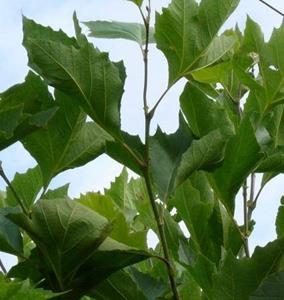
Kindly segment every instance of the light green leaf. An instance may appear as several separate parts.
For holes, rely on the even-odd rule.
[[[41,300],[51,299],[56,297],[60,294],[58,293],[53,293],[50,291],[38,288],[32,286],[29,280],[23,281],[11,281],[6,279],[1,274],[0,279],[0,299],[19,300],[28,300],[32,299]]]
[[[67,198],[68,196],[68,194],[69,184],[64,184],[66,185],[57,188],[53,190],[49,190],[43,195],[42,199],[52,199],[63,198]]]
[[[149,142],[150,164],[151,171],[153,179],[158,191],[160,200],[166,202],[172,191],[174,187],[175,176],[183,154],[189,146],[193,139],[192,134],[188,126],[185,122],[182,116],[180,116],[180,124],[179,128],[175,133],[168,135],[162,132],[159,127],[154,136],[150,137]]]
[[[99,38],[120,39],[118,38],[134,41],[138,43],[141,47],[145,44],[146,40],[146,33],[145,26],[141,24],[137,23],[131,23],[111,21],[112,22],[106,21],[91,21],[83,23],[89,28],[90,32],[89,36]],[[155,43],[154,34],[154,29],[150,27],[149,36],[149,43]]]
[[[85,206],[86,206],[91,209],[108,219],[109,221],[113,221],[117,214],[119,209],[119,207],[113,200],[110,196],[104,195],[97,193],[89,192],[83,195],[80,195],[80,198],[76,200]]]
[[[134,199],[130,193],[128,186],[128,173],[125,167],[122,171],[119,176],[115,178],[115,181],[111,183],[111,185],[109,189],[105,189],[105,195],[111,197],[113,200],[117,205],[124,213],[128,221],[132,220],[133,218],[136,214],[136,209],[134,201]]]
[[[37,196],[41,189],[43,185],[42,181],[42,177],[40,169],[37,165],[36,167],[27,170],[27,172],[22,174],[16,173],[13,180],[12,180],[11,184],[23,203],[28,210],[32,206],[35,201]],[[12,206],[16,206],[19,204],[14,195],[14,194],[8,186],[7,188],[7,196],[6,201],[7,205]]]
[[[38,76],[31,72],[29,72],[24,83],[13,86],[6,91],[0,94],[0,149],[3,149],[8,146],[27,135],[37,130],[41,127],[46,125],[57,109],[51,95],[48,91],[47,86]]]
[[[199,6],[195,0],[173,0],[168,8],[164,8],[162,14],[157,14],[155,30],[155,35],[158,47],[165,55],[168,61],[169,67],[169,85],[171,85],[180,78],[187,75],[195,69],[213,63],[224,54],[224,49],[226,44],[230,44],[229,50],[232,44],[216,41],[216,36],[222,25],[237,6],[239,2],[238,0],[202,0]],[[203,58],[207,53],[207,59]]]
[[[234,134],[234,127],[228,116],[226,110],[217,102],[212,100],[197,88],[194,86],[188,83],[185,88],[180,100],[182,110],[193,132],[197,137],[201,137],[207,135],[212,131],[218,129],[225,135],[230,135]]]
[[[216,170],[212,176],[214,182],[213,185],[215,190],[225,206],[230,212],[234,212],[234,199],[245,178],[254,170],[262,157],[259,144],[257,142],[254,131],[250,122],[248,119],[244,119],[238,130],[237,134],[230,139],[226,148],[224,161],[221,167]]]
[[[110,138],[102,129],[93,122],[85,122],[86,116],[71,98],[56,90],[56,102],[59,107],[59,110],[46,127],[25,138],[22,142],[25,147],[38,162],[42,172],[44,186],[47,186],[53,177],[65,170],[83,165],[103,153],[104,149],[105,141]]]

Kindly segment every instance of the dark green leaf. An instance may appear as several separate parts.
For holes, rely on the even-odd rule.
[[[110,224],[106,219],[93,211],[74,201],[63,199],[56,199],[52,200],[41,200],[37,202],[32,210],[31,219],[22,214],[10,214],[8,218],[24,229],[35,242],[47,261],[50,265],[60,286],[65,287],[79,267],[83,264],[99,245],[103,242],[110,230]]]
[[[231,253],[227,253],[221,266],[218,274],[213,275],[214,283],[213,295],[212,299],[221,300],[248,300],[250,295],[255,291],[270,274],[274,272],[280,259],[282,256],[284,248],[284,239],[279,239],[267,244],[264,248],[257,247],[250,260],[246,258],[240,259],[235,258]]]
[[[258,288],[250,297],[249,300],[283,300],[284,298],[284,272],[278,272],[280,273],[275,273],[267,277]]]
[[[184,153],[181,160],[180,165],[177,171],[177,175],[175,181],[175,185],[179,185],[184,181],[192,174],[196,171],[201,170],[206,170],[213,167],[218,165],[222,160],[224,156],[224,151],[225,141],[223,136],[219,130],[214,130],[209,133],[198,140],[194,140],[187,150]]]
[[[46,127],[25,138],[22,143],[38,162],[42,172],[44,185],[47,186],[52,178],[59,173],[65,170],[83,165],[100,155],[104,150],[105,141],[110,138],[104,131],[93,122],[85,122],[86,116],[73,100],[73,99],[56,90],[56,102],[59,106],[59,110]]]
[[[161,15],[157,14],[155,30],[156,30],[156,39],[158,48],[162,50],[168,60],[169,68],[169,84],[172,84],[183,76],[187,76],[193,70],[213,63],[227,52],[220,41],[216,42],[216,35],[221,27],[228,17],[235,9],[239,2],[238,0],[202,0],[199,6],[196,1],[192,0],[188,1],[182,0],[173,0],[168,8],[164,8]],[[206,60],[206,62],[202,62],[208,53],[212,54]],[[230,44],[229,49],[232,49]]]
[[[162,201],[166,202],[171,193],[173,189],[174,185],[175,176],[183,154],[189,146],[193,139],[192,134],[190,130],[184,120],[182,116],[180,116],[180,127],[175,133],[168,135],[164,133],[158,128],[156,134],[150,138],[149,143],[150,151],[150,166],[153,178],[158,190],[159,197]]]
[[[48,91],[47,86],[40,78],[33,73],[29,71],[24,83],[13,86],[6,91],[0,94],[0,149],[3,149],[8,146],[27,135],[33,132],[41,127],[46,125],[49,120],[54,114],[57,109],[51,95]]]
[[[180,99],[182,109],[191,128],[193,132],[196,136],[201,137],[208,134],[212,131],[218,129],[226,135],[230,135],[234,134],[234,127],[227,114],[224,108],[217,102],[212,100],[193,85],[188,83],[185,88],[183,93]]]
[[[120,300],[130,299],[143,300],[147,300],[150,298],[146,298],[135,282],[125,271],[120,271],[115,273],[98,285],[93,293],[91,293],[93,297],[94,295],[96,300],[107,300],[111,299]]]
[[[238,130],[237,134],[230,139],[226,148],[224,161],[221,167],[216,170],[213,175],[215,190],[227,209],[232,212],[234,211],[234,199],[245,178],[255,169],[262,156],[260,153],[260,147],[256,139],[254,131],[250,122],[248,119],[244,119]]]
[[[154,300],[158,299],[164,294],[167,289],[167,287],[163,281],[159,280],[156,279],[150,276],[150,274],[146,274],[138,271],[135,267],[131,267],[129,271],[132,277],[139,287],[140,289],[146,297],[147,300]]]
[[[7,214],[11,213],[15,213],[19,212],[18,208],[1,208],[0,211],[0,251],[1,251],[12,254],[21,256],[21,255],[23,251],[23,242],[21,234],[19,228],[12,222],[7,218]]]
[[[115,64],[110,61],[106,53],[102,53],[90,44],[85,45],[79,49],[76,48],[77,44],[73,39],[67,37],[61,32],[52,31],[52,29],[43,27],[30,20],[24,18],[24,45],[28,51],[29,61],[29,65],[48,81],[50,85],[67,94],[77,99],[87,113],[103,128],[115,135],[119,135],[120,127],[120,116],[119,112],[121,99],[125,77],[125,72],[122,63]],[[46,39],[41,39],[43,34]]]

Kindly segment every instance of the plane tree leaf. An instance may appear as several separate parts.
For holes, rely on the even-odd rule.
[[[272,274],[265,279],[255,292],[250,296],[249,300],[269,300],[267,299],[276,300],[281,300],[283,299],[284,291],[284,272],[278,272],[273,274]]]
[[[162,14],[157,14],[156,18],[155,35],[158,47],[165,55],[168,61],[169,67],[169,86],[180,78],[187,75],[196,68],[199,62],[203,59],[205,54],[211,46],[211,59],[207,60],[206,65],[214,63],[220,56],[219,51],[224,52],[219,42],[217,47],[213,47],[211,43],[216,43],[216,36],[222,25],[237,6],[239,2],[238,0],[228,0],[224,1],[204,0],[198,5],[196,1],[175,0],[171,2],[168,8],[164,8]],[[202,64],[197,67],[200,68]]]
[[[150,163],[151,172],[159,194],[159,196],[162,201],[166,201],[171,194],[174,186],[174,182],[175,176],[183,154],[187,149],[191,143],[193,139],[192,134],[188,126],[185,122],[182,116],[180,116],[180,127],[175,133],[168,135],[162,132],[159,127],[155,135],[151,137],[149,141]]]
[[[179,185],[184,181],[192,174],[196,171],[201,170],[209,170],[214,168],[218,166],[222,160],[224,156],[224,150],[225,142],[224,138],[219,129],[217,129],[212,131],[208,134],[197,140],[194,140],[186,151],[183,153],[180,164],[177,170],[177,174],[175,180],[175,186]]]
[[[15,213],[19,212],[18,208],[1,208],[0,211],[0,251],[1,251],[15,255],[21,256],[23,252],[23,242],[21,234],[19,227],[12,222],[7,217],[8,214]]]
[[[83,165],[92,160],[104,152],[105,143],[107,139],[111,139],[109,135],[93,122],[86,122],[86,115],[70,97],[56,90],[56,102],[59,108],[56,114],[50,121],[48,125],[40,130],[22,140],[23,145],[37,161],[42,172],[44,186],[47,186],[53,177],[65,170]]]
[[[46,290],[32,286],[29,280],[21,281],[13,281],[7,280],[2,274],[0,277],[0,299],[20,300],[20,299],[24,300],[28,300],[33,299],[42,300],[51,299],[59,296],[59,293],[53,293],[52,291]]]
[[[213,274],[213,295],[212,299],[225,300],[233,299],[238,300],[247,300],[269,275],[275,272],[280,259],[282,257],[284,246],[284,241],[283,238],[269,243],[264,247],[256,247],[255,251],[250,259],[245,258],[241,259],[235,258],[231,253],[227,253],[217,274]]]
[[[62,36],[61,32],[55,32],[50,28],[46,28],[24,17],[24,45],[27,50],[29,58],[29,65],[37,71],[52,86],[72,97],[76,98],[88,114],[101,126],[116,135],[119,135],[120,121],[120,116],[119,111],[125,77],[125,71],[122,63],[112,63],[109,59],[107,53],[102,53],[90,44],[87,44],[80,48],[76,47],[76,43],[70,38],[66,36]],[[45,34],[45,39],[41,38],[40,34]],[[59,47],[62,51],[56,51]]]
[[[151,256],[149,253],[127,246],[114,240],[110,238],[106,238],[105,240],[98,248],[88,260],[80,267],[78,271],[78,275],[74,281],[73,286],[75,286],[74,291],[75,294],[80,294],[80,288],[82,288],[82,292],[91,292],[98,284],[104,280],[109,276],[114,273],[126,267],[150,258]]]
[[[219,129],[226,135],[230,135],[234,134],[234,127],[225,109],[217,102],[212,100],[205,94],[193,85],[188,83],[185,88],[180,100],[182,110],[193,132],[197,137],[201,137],[209,133],[214,130]]]
[[[39,167],[37,166],[33,168],[22,174],[16,173],[13,180],[12,180],[11,184],[18,195],[24,204],[27,209],[31,208],[31,207],[35,201],[37,196],[41,189],[43,185],[42,180],[42,175]],[[18,202],[15,196],[10,187],[7,187],[6,200],[7,205],[12,206],[17,206]]]
[[[131,23],[112,21],[111,22],[107,21],[88,21],[83,23],[88,27],[90,31],[89,36],[99,38],[104,38],[117,39],[119,38],[134,41],[141,47],[145,44],[146,40],[146,32],[144,24],[135,23]],[[149,36],[149,43],[155,43],[154,36],[154,29],[150,27]]]
[[[135,281],[131,277],[131,276],[124,271],[118,271],[105,280],[96,287],[95,291],[90,294],[96,297],[94,298],[98,300],[115,299],[120,300],[131,299],[131,298],[139,300],[149,300],[145,296],[142,290],[140,290]]]
[[[29,65],[38,73],[52,86],[76,100],[83,109],[96,123],[100,127],[112,136],[115,139],[114,146],[119,147],[118,157],[117,160],[126,164],[130,156],[134,162],[130,165],[135,172],[139,172],[139,168],[143,165],[143,160],[137,151],[131,149],[137,147],[137,141],[127,135],[122,133],[120,129],[120,109],[122,96],[124,89],[124,83],[126,75],[124,66],[122,62],[114,63],[110,61],[107,53],[103,53],[86,41],[78,46],[76,40],[63,35],[61,31],[57,32],[48,27],[44,27],[24,17],[24,41],[23,43],[27,50],[29,59]],[[139,148],[143,144],[138,140]],[[76,31],[78,35],[78,26],[76,26]]]
[[[24,83],[15,85],[0,94],[0,149],[4,149],[21,138],[29,134],[46,125],[57,109],[51,95],[48,91],[47,86],[40,78],[40,77],[31,72],[29,72],[25,79]]]
[[[234,198],[236,195],[244,180],[257,166],[262,157],[260,147],[255,136],[254,130],[249,119],[244,119],[238,130],[237,134],[230,138],[226,147],[223,165],[215,171],[212,176],[214,181],[213,185],[219,197],[227,209],[232,212],[234,211]]]
[[[93,211],[82,205],[73,201],[65,199],[56,199],[52,200],[41,200],[36,203],[31,212],[31,219],[23,214],[10,214],[8,218],[27,232],[40,250],[46,261],[50,266],[58,283],[61,288],[67,288],[68,282],[74,275],[78,269],[93,252],[106,238],[111,228],[110,224],[107,219],[99,215]]]

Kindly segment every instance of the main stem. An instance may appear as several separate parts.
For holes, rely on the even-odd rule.
[[[145,161],[146,163],[143,169],[143,173],[146,185],[147,190],[152,208],[157,226],[158,230],[159,237],[163,251],[167,269],[169,279],[172,291],[174,300],[179,300],[179,296],[174,277],[174,272],[167,242],[164,227],[164,223],[163,216],[160,215],[158,208],[156,204],[155,197],[152,186],[149,165],[150,165],[149,146],[149,142],[151,121],[153,116],[153,112],[148,112],[147,94],[148,86],[148,63],[149,41],[150,18],[151,12],[151,4],[149,0],[147,8],[147,16],[145,17],[141,9],[140,12],[144,22],[146,33],[146,37],[145,48],[143,49],[144,71],[144,78],[143,101],[144,106],[145,126]]]

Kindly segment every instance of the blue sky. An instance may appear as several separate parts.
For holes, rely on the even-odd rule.
[[[26,52],[21,45],[22,39],[22,31],[21,18],[22,14],[44,25],[48,25],[56,29],[61,28],[69,34],[73,36],[72,12],[76,10],[79,19],[83,21],[94,20],[105,20],[140,21],[140,16],[135,6],[130,2],[123,0],[60,0],[9,0],[0,0],[0,39],[1,43],[0,52],[0,68],[1,72],[0,91],[4,90],[10,86],[23,80],[28,70]],[[117,40],[111,41],[93,40],[100,49],[110,52],[110,57],[114,60],[124,59],[128,75],[122,105],[122,128],[133,134],[142,134],[143,128],[142,94],[143,66],[139,50],[134,43]],[[94,161],[79,169],[68,171],[56,177],[52,185],[56,186],[71,182],[70,191],[71,195],[77,196],[82,192],[101,189],[109,184],[120,171],[122,167],[104,155]],[[252,245],[258,244],[262,245],[274,238],[274,219],[282,192],[281,189],[283,178],[279,177],[274,180],[267,187],[259,201],[259,206],[255,212],[254,217],[258,223],[254,234],[251,240]],[[281,24],[281,17],[256,0],[241,0],[239,7],[226,23],[225,28],[233,27],[237,22],[242,30],[244,26],[248,14],[261,25],[267,39],[273,28]],[[178,116],[178,97],[182,89],[184,82],[180,82],[170,92],[158,110],[153,130],[158,123],[164,131],[171,132],[176,131]],[[153,47],[150,48],[150,82],[149,99],[154,103],[164,89],[167,83],[167,66],[166,61],[162,54]],[[35,161],[28,154],[18,142],[0,153],[0,159],[9,178],[13,178],[14,172],[22,172],[35,165]],[[162,6],[167,6],[169,0],[153,0],[153,10],[160,10]],[[274,0],[267,1],[284,12],[284,1]],[[0,181],[0,188],[4,186]]]

